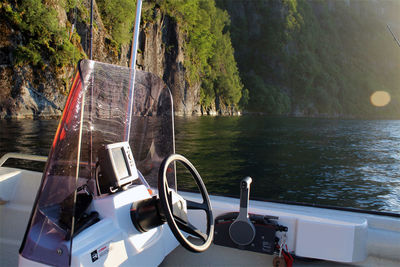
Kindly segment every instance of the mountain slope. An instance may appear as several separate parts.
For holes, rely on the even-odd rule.
[[[216,7],[214,0],[195,0],[161,1],[144,1],[143,5],[138,62],[138,67],[146,71],[154,72],[164,79],[173,93],[176,113],[184,115],[214,113],[231,114],[238,110],[243,88],[237,69],[229,34],[225,29],[229,22],[227,13]],[[89,46],[89,0],[63,0],[59,1],[43,0],[8,0],[0,3],[0,26],[1,30],[0,49],[2,60],[0,67],[0,118],[59,116],[71,82],[77,60],[87,57]],[[136,4],[136,0],[120,0],[112,1],[96,0],[94,7],[93,59],[100,61],[127,66],[129,59],[131,38]]]

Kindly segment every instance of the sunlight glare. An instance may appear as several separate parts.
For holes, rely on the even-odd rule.
[[[377,107],[382,107],[387,105],[391,101],[391,97],[389,93],[385,91],[375,91],[370,97],[371,104]]]

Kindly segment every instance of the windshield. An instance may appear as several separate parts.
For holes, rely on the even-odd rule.
[[[81,207],[75,205],[77,199],[82,200],[83,192],[77,192],[77,188],[84,186],[85,190],[96,197],[104,197],[97,192],[95,175],[99,149],[105,145],[125,141],[125,133],[130,130],[130,137],[129,141],[138,170],[143,174],[151,186],[156,187],[158,171],[161,161],[167,156],[174,152],[174,138],[172,98],[170,92],[161,79],[150,73],[140,71],[136,72],[134,91],[132,117],[129,121],[132,69],[88,60],[84,60],[79,63],[79,72],[76,76],[54,139],[31,220],[21,248],[23,257],[51,265],[62,266],[68,266],[70,262],[70,253],[74,228],[74,216]],[[173,169],[168,176],[170,185],[175,186],[175,175]]]

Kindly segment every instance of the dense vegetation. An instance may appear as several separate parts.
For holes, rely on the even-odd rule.
[[[173,1],[156,0],[145,2],[143,6],[143,17],[142,22],[155,22],[158,15],[168,16],[177,23],[185,39],[184,43],[186,76],[190,85],[201,84],[200,102],[205,110],[220,105],[237,108],[242,95],[243,86],[240,80],[229,35],[226,29],[230,21],[227,12],[215,7],[215,0],[181,0]],[[80,44],[80,37],[73,29],[73,22],[82,22],[88,24],[88,9],[89,1],[73,0],[63,0],[59,5],[66,10],[68,18],[63,28],[60,24],[60,16],[56,10],[56,4],[50,0],[10,0],[1,4],[1,10],[12,24],[12,26],[22,32],[23,40],[13,53],[14,65],[32,64],[37,67],[43,68],[47,66],[62,68],[67,65],[72,66],[81,58],[86,56],[83,52],[84,43]],[[109,48],[120,54],[122,46],[130,45],[133,29],[136,0],[117,0],[113,1],[97,0],[96,3],[103,23],[110,36],[109,40]],[[70,37],[71,32],[75,33]]]
[[[96,2],[99,8],[99,10],[103,22],[111,34],[114,44],[118,47],[121,45],[128,44],[131,42],[132,36],[131,32],[134,24],[136,4],[136,0],[120,0],[112,1],[102,0],[98,0],[94,2]]]
[[[185,61],[185,66],[189,71],[189,82],[201,82],[200,100],[203,107],[207,109],[215,104],[215,102],[229,106],[237,106],[242,96],[242,90],[243,86],[240,81],[229,33],[226,29],[230,22],[227,12],[215,7],[215,0],[174,0],[170,1],[157,1],[163,11],[177,21],[177,22],[187,34],[188,39],[184,46],[185,51],[190,60]]]
[[[241,2],[225,0],[219,0],[217,5],[228,10],[232,20],[230,29],[236,57],[243,82],[250,92],[249,110],[260,111],[272,114],[327,115],[340,115],[361,117],[372,116],[398,117],[400,100],[400,51],[386,27],[386,23],[393,23],[399,26],[400,1],[316,1],[294,0],[270,1],[249,1]],[[392,100],[390,104],[383,108],[372,107],[368,98],[375,91],[387,91],[391,96]]]
[[[80,39],[77,33],[70,37],[67,29],[60,26],[58,14],[52,1],[30,0],[11,0],[0,3],[0,10],[3,18],[6,18],[13,28],[19,30],[23,37],[20,43],[16,48],[13,54],[13,64],[17,65],[30,64],[44,68],[48,66],[61,68],[75,60],[75,62],[82,56],[80,52],[73,43],[79,43]],[[67,10],[71,8],[71,1],[61,1],[61,5]]]
[[[201,83],[200,103],[206,111],[217,103],[227,106],[237,107],[241,99],[243,86],[240,80],[229,33],[226,29],[230,22],[227,12],[216,7],[214,0],[154,0],[143,3],[142,22],[155,22],[158,16],[169,16],[178,24],[185,37],[184,47],[185,55],[184,65],[187,71],[187,79],[190,84]],[[132,28],[127,25],[133,25],[136,0],[125,0],[113,1],[97,0],[98,5],[105,25],[110,31],[117,47],[130,42]],[[246,103],[244,97],[242,103]]]

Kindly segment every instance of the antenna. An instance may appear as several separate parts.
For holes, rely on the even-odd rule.
[[[93,39],[93,0],[91,0],[91,4],[90,19],[90,44],[89,59],[92,60],[92,55]]]
[[[142,0],[138,0],[137,2],[136,13],[134,32],[132,43],[131,53],[130,66],[131,71],[130,84],[130,103],[128,109],[127,116],[128,114],[128,125],[125,129],[124,141],[129,141],[130,132],[131,124],[131,119],[133,107],[134,85],[135,81],[136,67],[135,69],[136,64],[136,60],[138,44],[139,31],[141,14]]]
[[[91,174],[90,179],[95,175],[92,168],[93,164],[93,152],[92,154],[93,139],[92,126],[93,124],[92,109],[94,105],[93,100],[93,94],[94,94],[93,90],[93,85],[94,81],[93,80],[93,76],[92,75],[90,90],[90,95],[89,116],[89,121],[91,126],[90,128],[90,132],[89,139],[90,149],[88,150],[89,154],[88,156],[89,158],[89,165],[91,170]],[[90,44],[89,59],[92,60],[93,58],[93,6],[93,0],[91,0],[90,3],[91,7],[90,14]],[[98,193],[100,194],[100,190]]]
[[[399,41],[392,31],[388,23],[387,26],[387,27],[390,32],[392,35],[394,39],[400,48],[400,42]]]
[[[141,12],[142,0],[138,0],[137,5],[136,15],[135,22],[134,32],[131,50],[130,68],[132,69],[135,69],[136,59],[137,53],[137,49],[139,32],[140,22]]]

